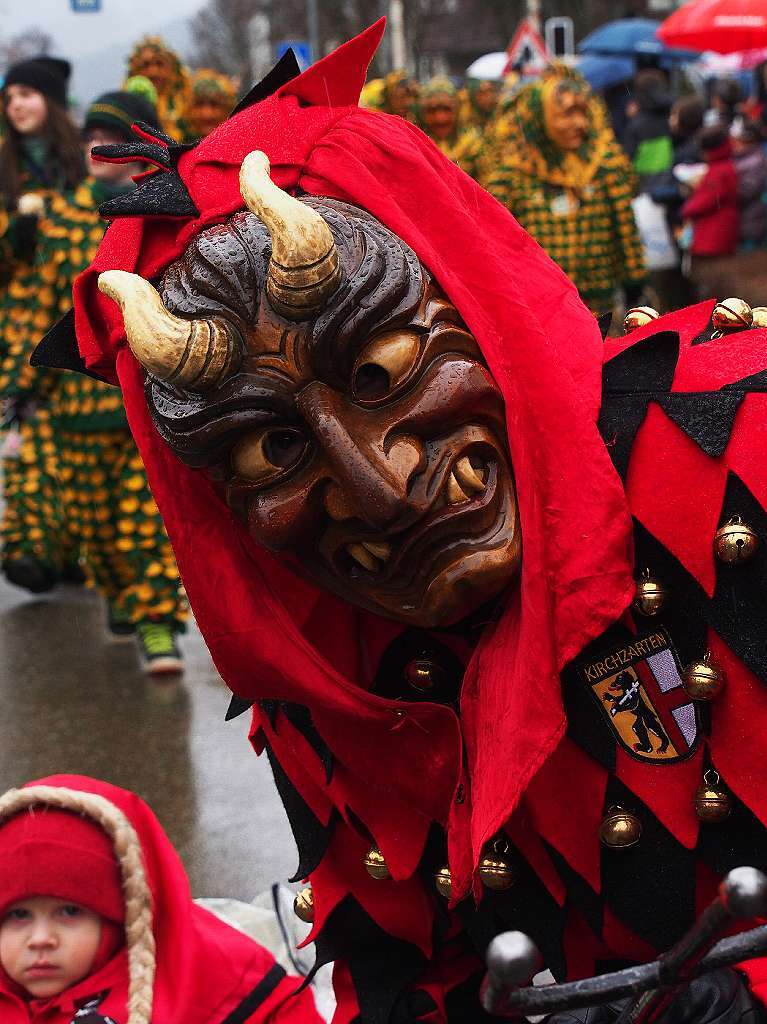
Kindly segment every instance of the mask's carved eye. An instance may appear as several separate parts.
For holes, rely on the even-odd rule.
[[[401,331],[392,331],[379,336],[369,343],[358,356],[352,372],[352,389],[354,398],[362,402],[373,402],[383,399],[406,379],[416,364],[420,350],[419,336],[413,332]]]
[[[238,476],[258,482],[265,481],[294,467],[300,460],[306,450],[307,444],[305,437],[299,431],[288,428],[266,428],[249,434],[238,442],[232,450],[231,457],[232,468]]]

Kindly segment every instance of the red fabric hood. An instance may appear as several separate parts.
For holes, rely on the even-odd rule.
[[[137,795],[104,782],[77,775],[57,775],[29,782],[26,786],[50,786],[96,794],[111,802],[128,818],[138,834],[151,895],[157,964],[152,1015],[153,1024],[209,1024],[222,1020],[249,995],[275,963],[269,952],[192,901],[188,880],[179,856],[150,808]],[[61,1020],[69,1022],[79,999],[110,989],[110,993],[98,1011],[120,1022],[127,1020],[128,967],[125,947],[101,969],[48,1002],[61,1012]],[[0,1017],[9,1024],[28,1018],[15,1015],[2,999],[18,995],[19,989],[0,972]],[[267,1017],[297,986],[298,980],[284,980],[264,1004],[264,1017],[252,1017],[252,1024]],[[285,1021],[318,1022],[309,994],[295,1002],[296,1018],[286,1012]],[[52,1011],[45,1019],[56,1023],[59,1019]],[[20,1000],[9,999],[15,1010]],[[43,1007],[42,1001],[34,1001],[32,1007]]]
[[[596,427],[601,385],[602,343],[597,325],[568,280],[506,210],[441,154],[417,128],[398,118],[357,108],[359,91],[384,27],[381,21],[269,97],[235,116],[179,161],[181,175],[202,214],[198,220],[136,219],[114,222],[92,266],[76,283],[76,326],[82,353],[89,366],[119,375],[131,424],[170,535],[194,613],[222,676],[234,692],[245,699],[274,698],[305,704],[343,771],[314,804],[354,810],[376,835],[368,809],[396,803],[401,844],[381,842],[395,878],[412,872],[430,820],[447,823],[462,760],[459,724],[450,708],[429,704],[404,706],[366,693],[358,683],[360,643],[368,617],[292,576],[253,542],[222,505],[204,476],[183,466],[162,442],[150,422],[142,390],[142,373],[126,346],[119,310],[96,291],[97,274],[111,267],[155,275],[206,225],[242,207],[237,184],[239,165],[247,151],[264,149],[279,185],[364,206],[411,246],[457,307],[479,343],[506,401],[510,447],[519,497],[524,552],[521,584],[491,634],[486,634],[466,674],[461,714],[473,793],[459,809],[461,827],[450,830],[454,891],[465,890],[481,845],[508,817],[535,771],[558,744],[565,726],[558,676],[561,666],[622,612],[632,596],[630,522],[624,493]]]

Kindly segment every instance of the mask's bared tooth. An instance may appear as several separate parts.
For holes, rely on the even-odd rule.
[[[479,493],[485,489],[485,481],[478,471],[473,467],[468,456],[465,456],[458,460],[454,467],[454,472],[456,476],[463,488],[475,493]]]
[[[448,479],[447,490],[447,499],[449,504],[456,504],[468,501],[469,497],[461,487],[454,473],[452,471]]]
[[[351,543],[347,545],[347,550],[352,557],[364,568],[372,572],[379,570],[379,562],[366,548],[363,544],[357,543]]]
[[[369,552],[377,558],[383,561],[387,561],[390,557],[392,548],[390,544],[382,541],[381,542],[363,541],[362,546]]]

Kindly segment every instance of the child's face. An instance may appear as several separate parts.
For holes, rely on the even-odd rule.
[[[14,903],[5,913],[0,924],[0,963],[9,977],[35,998],[51,998],[90,974],[101,939],[101,917],[89,909],[54,897],[36,896]]]

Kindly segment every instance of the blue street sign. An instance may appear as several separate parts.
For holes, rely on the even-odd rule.
[[[97,12],[101,10],[101,0],[70,0],[72,10],[79,13],[86,12]]]
[[[305,40],[289,40],[277,44],[276,51],[276,56],[278,60],[283,56],[288,49],[292,49],[297,59],[299,65],[302,71],[306,69],[312,62],[311,48],[309,42]]]

